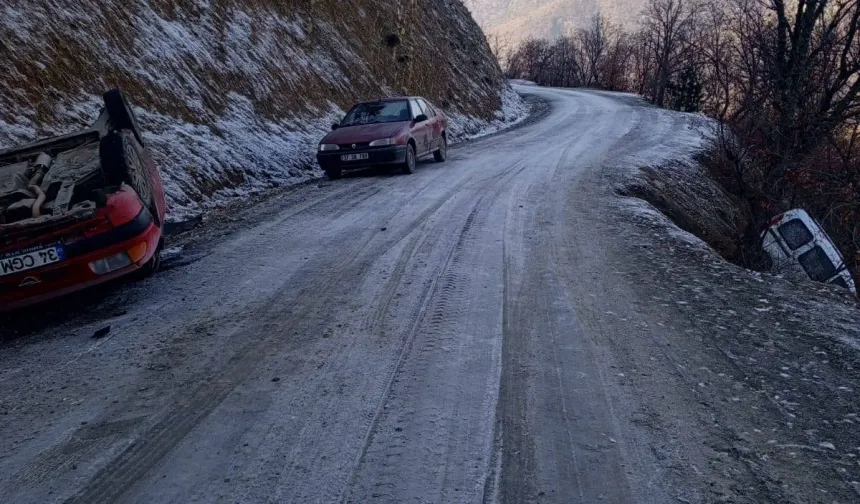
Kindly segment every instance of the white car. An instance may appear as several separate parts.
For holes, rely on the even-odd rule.
[[[772,258],[774,272],[797,276],[804,275],[815,281],[838,285],[849,290],[857,296],[857,291],[853,278],[837,248],[818,222],[803,209],[794,209],[775,217],[771,222],[770,228],[763,233],[763,250]]]

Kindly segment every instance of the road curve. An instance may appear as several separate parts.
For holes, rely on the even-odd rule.
[[[15,338],[8,335],[0,347],[0,494],[4,503],[280,502],[452,502],[668,502],[675,493],[666,465],[642,436],[649,409],[659,408],[661,390],[632,392],[614,369],[629,349],[618,342],[635,323],[648,321],[634,290],[614,277],[607,256],[615,237],[602,223],[608,196],[600,175],[636,150],[670,144],[676,123],[651,121],[653,110],[628,97],[588,92],[530,88],[552,106],[541,121],[452,150],[447,163],[423,162],[413,176],[358,176],[299,188],[260,207],[266,218],[198,247],[196,260],[137,285],[126,286],[79,313]],[[94,330],[111,325],[108,337],[92,340]],[[668,371],[662,394],[671,393],[675,377]],[[609,313],[630,313],[623,322]]]

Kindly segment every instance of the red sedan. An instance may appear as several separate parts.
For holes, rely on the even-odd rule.
[[[330,179],[339,178],[344,170],[377,166],[399,167],[406,174],[414,173],[417,160],[432,155],[438,163],[445,161],[448,147],[447,120],[443,112],[421,97],[397,97],[358,104],[352,107],[340,123],[333,125],[333,130],[320,143],[317,156],[318,162]]]
[[[24,146],[0,151],[0,311],[6,311],[54,298],[131,273],[151,274],[159,267],[162,244],[162,228],[167,210],[162,181],[142,138],[130,105],[120,90],[112,90],[104,94],[105,109],[91,128],[77,133],[43,140]]]

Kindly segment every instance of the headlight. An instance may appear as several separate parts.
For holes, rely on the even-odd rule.
[[[386,146],[395,145],[395,139],[393,138],[387,138],[385,139],[381,139],[370,142],[369,146],[371,147]]]
[[[319,149],[321,152],[330,151],[334,151],[339,150],[339,146],[335,144],[320,144]]]

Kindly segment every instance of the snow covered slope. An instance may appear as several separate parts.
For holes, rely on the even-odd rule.
[[[103,0],[7,0],[0,9],[0,54],[0,147],[72,130],[89,123],[99,113],[101,91],[119,85],[131,96],[163,172],[174,217],[211,206],[228,197],[297,181],[316,174],[312,162],[316,143],[344,108],[355,100],[402,93],[425,95],[454,116],[453,132],[465,136],[511,121],[525,112],[519,99],[507,86],[480,30],[459,0],[416,0],[408,2],[377,0],[182,0]]]

